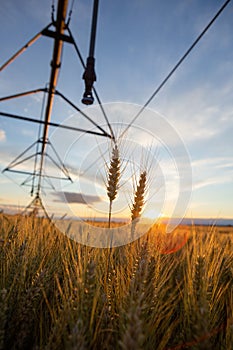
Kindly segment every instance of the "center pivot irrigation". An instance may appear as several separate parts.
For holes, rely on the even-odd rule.
[[[97,92],[93,85],[96,80],[94,55],[98,12],[99,0],[93,0],[93,5],[92,22],[90,39],[89,54],[85,63],[75,40],[69,27],[74,1],[72,0],[71,8],[67,17],[68,0],[58,0],[56,20],[54,14],[55,9],[53,0],[51,17],[52,21],[43,29],[38,33],[0,67],[0,72],[4,69],[37,40],[42,36],[50,37],[54,42],[53,52],[51,64],[50,80],[48,84],[45,88],[40,88],[11,95],[0,98],[0,102],[22,97],[43,92],[44,96],[41,119],[37,119],[7,112],[0,111],[0,116],[39,124],[38,139],[6,167],[2,172],[13,172],[28,175],[27,179],[20,185],[27,185],[31,182],[31,195],[35,196],[32,202],[28,205],[27,209],[37,210],[40,206],[46,214],[41,198],[42,178],[53,188],[51,179],[56,178],[73,182],[68,171],[48,137],[48,131],[50,126],[109,138],[115,143],[115,136],[113,130]],[[107,131],[99,125],[75,104],[60,92],[56,88],[58,80],[59,70],[61,67],[63,44],[65,43],[73,45],[84,70],[83,77],[85,88],[82,99],[82,103],[86,105],[91,105],[94,101],[93,93],[94,94],[107,125],[108,129]],[[58,96],[91,123],[96,129],[87,130],[50,121],[53,107],[54,96]],[[133,118],[122,133],[119,138],[123,137],[128,130],[139,117],[150,103],[196,46],[226,7],[231,0],[224,1],[224,3],[204,29],[152,94],[136,115]],[[47,175],[45,171],[44,160],[47,156],[62,173],[61,177]],[[15,170],[16,166],[23,163],[28,160],[34,158],[34,167],[33,171]],[[53,153],[52,158],[46,150],[49,146]],[[27,154],[35,148],[34,154]]]
[[[42,178],[54,189],[51,179],[55,179],[66,180],[72,182],[69,172],[59,156],[55,148],[50,141],[48,137],[49,127],[59,127],[68,130],[72,130],[94,135],[106,137],[114,140],[114,134],[99,97],[93,86],[96,77],[94,65],[95,63],[94,52],[96,36],[97,19],[99,0],[94,0],[93,6],[92,23],[89,54],[86,65],[85,64],[71,31],[69,27],[74,1],[72,1],[71,9],[68,16],[68,20],[66,22],[68,4],[68,0],[58,0],[56,20],[54,16],[54,1],[52,4],[51,22],[30,40],[8,60],[1,66],[0,71],[4,69],[39,38],[45,35],[54,41],[53,52],[51,64],[50,80],[46,88],[40,88],[11,95],[0,98],[0,102],[22,97],[43,92],[44,96],[43,106],[46,103],[45,111],[40,120],[24,116],[4,112],[0,112],[1,116],[39,124],[38,140],[31,145],[7,166],[3,171],[23,174],[28,176],[20,185],[31,186],[31,196],[35,196],[26,209],[31,209],[35,212],[41,207],[46,214],[41,198]],[[59,71],[61,67],[63,46],[64,42],[72,44],[84,69],[83,77],[85,84],[85,89],[82,100],[82,104],[91,105],[94,101],[92,90],[100,106],[109,130],[105,130],[64,95],[56,89],[58,79]],[[87,130],[57,123],[51,122],[51,118],[55,94],[61,98],[91,123],[98,130]],[[45,157],[49,158],[55,166],[62,172],[62,176],[58,177],[46,174],[44,163]],[[17,170],[17,166],[29,160],[34,158],[34,169],[31,171]],[[47,148],[51,149],[53,153],[53,157],[47,152]],[[42,114],[44,109],[42,105]]]

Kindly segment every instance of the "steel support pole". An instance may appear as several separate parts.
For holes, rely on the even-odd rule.
[[[42,175],[44,159],[44,154],[47,142],[49,124],[51,117],[52,110],[54,98],[54,95],[57,83],[59,70],[61,65],[61,58],[63,45],[63,41],[61,37],[65,30],[66,24],[65,22],[68,4],[68,0],[58,0],[57,16],[55,21],[56,31],[56,35],[54,39],[53,57],[52,57],[50,78],[47,102],[45,114],[45,123],[43,131],[41,151],[41,158],[39,172]],[[41,181],[41,177],[39,177],[37,192],[38,196],[40,193]]]

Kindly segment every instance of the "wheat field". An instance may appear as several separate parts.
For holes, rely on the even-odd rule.
[[[105,249],[91,248],[73,241],[59,231],[46,219],[17,216],[8,216],[2,213],[0,219],[0,349],[44,349],[49,350],[70,349],[122,349],[126,350],[153,349],[201,349],[206,350],[211,349],[233,349],[233,233],[231,228],[205,227],[184,227],[177,230],[169,239],[161,225],[154,226],[148,233],[133,243],[112,249],[112,255]],[[182,237],[186,237],[184,245]]]

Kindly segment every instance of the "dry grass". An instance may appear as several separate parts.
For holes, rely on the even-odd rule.
[[[106,282],[106,270],[107,260],[106,249],[90,248],[77,243],[60,233],[45,220],[21,217],[12,217],[1,214],[0,219],[0,349],[57,349],[159,349],[224,349],[233,350],[233,334],[232,330],[233,314],[233,242],[232,231],[227,234],[218,232],[218,228],[209,228],[193,227],[184,228],[181,239],[178,231],[167,240],[163,227],[158,225],[137,242],[121,247],[113,249],[109,266],[110,276]],[[188,230],[188,237],[182,249],[182,239]]]
[[[96,220],[95,221],[91,220],[85,220],[85,224],[86,223],[90,225],[102,228],[109,228],[109,222],[104,221],[100,221]],[[124,226],[126,225],[128,221],[115,221],[111,220],[111,228],[115,228]]]

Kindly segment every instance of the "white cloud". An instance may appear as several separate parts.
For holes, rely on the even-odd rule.
[[[233,181],[232,180],[226,176],[222,176],[222,177],[217,176],[215,177],[210,178],[195,182],[193,188],[193,190],[196,190],[205,187],[212,186],[216,185],[229,183]]]
[[[4,130],[0,129],[0,142],[4,142],[6,139],[6,134]]]
[[[28,136],[32,137],[36,137],[36,130],[29,128],[26,129],[25,127],[24,129],[22,129],[21,133],[23,134],[21,135],[28,137]]]
[[[220,92],[211,83],[200,86],[180,95],[175,94],[172,96],[169,105],[165,101],[160,104],[159,109],[168,121],[170,121],[173,126],[181,136],[186,144],[190,145],[199,140],[207,141],[216,137],[221,134],[224,134],[232,123],[232,108],[229,85],[231,86],[231,92],[233,87],[233,82],[225,84],[227,85],[222,84]],[[227,86],[227,95],[222,93],[222,89]]]
[[[193,189],[196,190],[201,188],[215,185],[231,183],[233,178],[233,157],[217,157],[215,158],[209,158],[196,160],[192,162],[192,166],[194,177]]]

